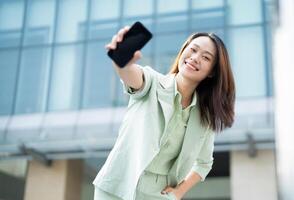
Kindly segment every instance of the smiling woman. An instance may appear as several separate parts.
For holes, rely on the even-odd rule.
[[[197,33],[190,36],[183,45],[176,58],[169,73],[176,73],[181,72],[181,65],[185,64],[195,69],[200,72],[194,79],[199,100],[199,108],[200,110],[202,123],[211,123],[211,125],[215,131],[220,131],[227,127],[231,127],[234,119],[235,86],[233,75],[230,64],[228,52],[222,40],[216,35],[212,33]]]
[[[228,127],[232,126],[234,117],[235,87],[228,54],[222,41],[215,34],[197,33],[190,36],[183,45],[168,75],[163,75],[148,67],[142,67],[134,63],[142,56],[140,51],[135,52],[131,61],[122,68],[113,63],[114,67],[122,81],[124,85],[125,92],[130,95],[128,110],[121,126],[119,136],[104,165],[93,182],[95,186],[95,200],[141,200],[145,199],[160,200],[168,199],[179,200],[197,183],[204,180],[212,167],[215,132],[219,132]],[[123,36],[128,32],[129,27],[125,27],[118,32],[106,47],[108,49],[116,49],[117,44],[123,40]]]

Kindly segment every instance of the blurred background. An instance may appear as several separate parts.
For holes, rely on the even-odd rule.
[[[264,199],[271,200],[282,199],[289,200],[294,199],[294,163],[293,154],[294,128],[293,117],[294,113],[293,74],[294,30],[294,4],[291,0],[141,0],[0,0],[0,200],[92,200],[94,190],[92,182],[104,162],[116,139],[119,127],[126,109],[128,98],[122,91],[122,86],[111,65],[111,60],[107,57],[104,46],[121,27],[140,21],[155,35],[143,50],[143,57],[139,64],[148,65],[163,73],[167,73],[176,55],[187,36],[194,32],[214,32],[224,40],[229,52],[237,89],[236,116],[234,126],[216,137],[214,157],[216,161],[206,181],[196,186],[185,196],[184,200],[221,200]]]

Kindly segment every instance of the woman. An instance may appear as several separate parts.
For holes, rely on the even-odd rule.
[[[171,199],[178,200],[197,183],[204,180],[211,169],[213,161],[213,152],[215,132],[219,132],[232,125],[234,118],[235,86],[227,51],[222,41],[215,34],[197,33],[191,35],[183,45],[168,75],[163,75],[148,67],[142,67],[134,63],[141,57],[140,51],[135,52],[134,57],[124,68],[120,68],[114,63],[114,67],[125,86],[125,90],[130,96],[127,112],[121,126],[117,140],[104,165],[93,182],[95,186],[95,200],[144,200],[154,200]],[[121,42],[129,27],[125,27],[118,32],[106,47],[108,49],[115,49],[118,42]]]

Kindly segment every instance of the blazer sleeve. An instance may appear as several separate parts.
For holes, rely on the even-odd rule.
[[[212,168],[214,157],[213,159],[214,142],[215,138],[215,134],[213,130],[208,129],[206,137],[203,145],[201,149],[198,157],[194,163],[192,167],[192,171],[193,171],[200,175],[201,179],[201,181],[204,181],[206,177]]]
[[[145,66],[147,67],[141,67],[141,68],[143,72],[143,87],[139,90],[134,91],[133,88],[132,88],[127,85],[121,80],[121,81],[123,85],[123,89],[125,94],[129,95],[132,100],[138,100],[149,94],[150,89],[153,77],[152,76],[152,71],[151,67]]]

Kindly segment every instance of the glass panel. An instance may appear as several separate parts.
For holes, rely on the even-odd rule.
[[[8,50],[4,51],[0,51],[0,114],[2,115],[6,115],[11,114],[13,106],[13,102],[15,87],[17,71],[18,57],[18,50]]]
[[[224,6],[224,0],[208,0],[210,1],[204,0],[193,0],[192,3],[193,9],[207,9],[216,7],[220,7]]]
[[[157,35],[155,39],[155,48],[156,46],[155,53],[156,56],[155,61],[155,68],[159,71],[163,73],[167,73],[172,65],[175,58],[182,45],[185,41],[187,37],[187,33],[178,33],[180,34],[161,35]]]
[[[91,39],[95,39],[102,38],[104,39],[109,37],[111,38],[117,32],[118,28],[118,22],[110,22],[108,23],[91,23],[90,28],[89,34]]]
[[[161,33],[159,32],[164,32],[181,31],[186,31],[188,28],[188,19],[186,15],[176,15],[178,16],[164,17],[160,17],[156,25],[156,32]]]
[[[139,18],[134,18],[136,19],[127,20],[123,20],[122,27],[127,26],[129,26],[133,25],[136,21],[140,21],[149,31],[154,32],[153,23],[153,22],[152,18],[143,18],[145,19]]]
[[[69,42],[86,39],[85,38],[86,15],[87,1],[81,0],[60,0],[59,3],[58,19],[57,32],[57,36],[56,38],[57,42]]]
[[[0,1],[0,47],[18,46],[20,44],[21,32],[23,22],[24,6],[24,1],[16,0],[12,0],[8,1]]]
[[[3,47],[1,48],[10,47],[15,47],[20,45],[21,31],[19,30],[15,30],[17,31],[5,31],[1,32],[0,30],[0,48]]]
[[[158,7],[158,13],[163,13],[176,12],[187,11],[188,7],[188,1],[186,0],[159,0],[155,2],[158,2],[157,9]]]
[[[229,24],[234,25],[243,24],[258,23],[262,22],[262,15],[261,13],[262,9],[262,5],[261,0],[246,0],[248,1],[240,0],[228,0],[228,20]]]
[[[11,0],[7,1],[1,1],[0,4],[0,30],[11,30],[20,29],[22,28],[24,9],[24,1],[20,0]]]
[[[142,1],[134,0],[124,0],[124,16],[128,16],[126,17],[132,16],[147,15],[151,15],[153,11],[153,0],[146,0]]]
[[[253,28],[244,28],[234,29],[229,32],[229,37],[230,39],[229,44],[230,56],[235,77],[236,81],[236,89],[238,97],[258,97],[266,95],[266,81],[265,60],[265,56],[262,29],[261,27],[255,27]]]
[[[88,45],[88,49],[85,83],[83,97],[83,108],[109,107],[112,105],[113,95],[115,90],[114,85],[115,87],[115,81],[114,70],[110,59],[107,55],[104,47],[107,41],[100,41],[98,42],[92,43]]]
[[[16,113],[26,113],[39,112],[43,112],[45,107],[46,94],[48,81],[49,59],[50,58],[49,53],[49,49],[45,48],[34,48],[30,49],[26,49],[23,51],[21,65],[20,74],[18,84],[17,96],[16,105]]]
[[[108,1],[102,0],[92,0],[91,9],[91,20],[93,21],[106,19],[117,18],[119,17],[120,4],[120,0],[106,0]]]
[[[55,48],[54,57],[52,75],[51,82],[49,102],[49,111],[62,110],[73,110],[78,108],[80,97],[81,78],[83,65],[83,45],[72,45],[68,46],[63,46]]]
[[[220,9],[220,11],[214,12],[205,13],[193,14],[192,17],[192,26],[193,30],[196,29],[200,30],[205,28],[216,27],[222,27],[225,25],[225,21],[224,10]]]
[[[51,43],[53,39],[54,18],[55,8],[55,1],[49,0],[30,0],[29,3],[27,15],[26,29],[24,41],[25,45],[30,44],[34,44]]]

